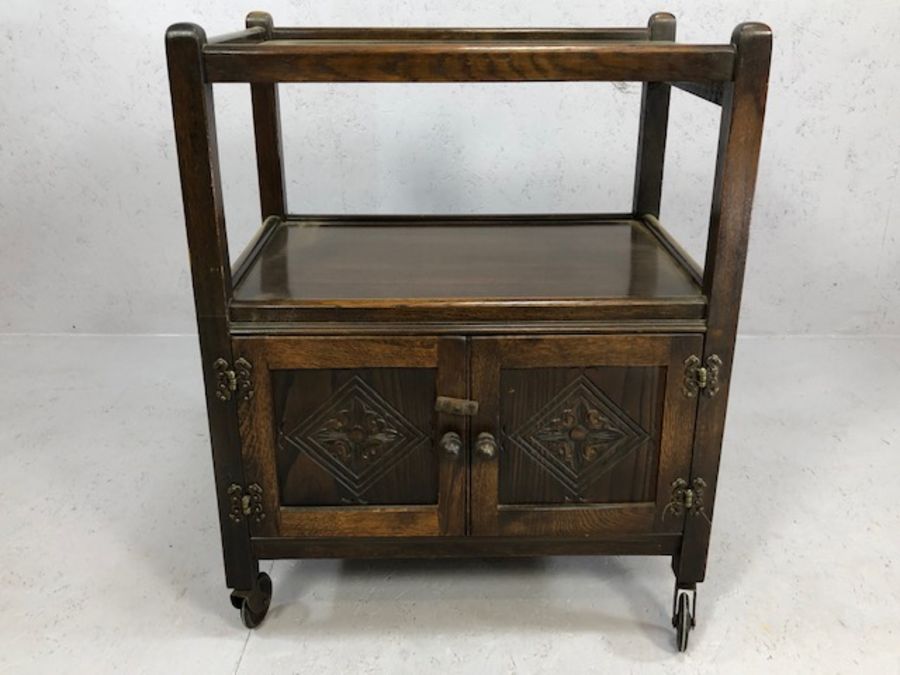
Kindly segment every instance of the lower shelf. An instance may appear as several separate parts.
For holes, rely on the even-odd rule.
[[[482,537],[382,538],[324,539],[252,538],[253,554],[262,559],[319,558],[430,558],[476,557],[524,557],[570,555],[673,555],[678,551],[681,541],[681,534],[658,535],[590,539]]]
[[[553,216],[409,217],[397,216],[363,217],[311,216],[268,219],[233,270],[234,294],[229,311],[234,322],[350,321],[583,320],[695,320],[704,318],[706,303],[695,268],[656,223],[626,216]]]

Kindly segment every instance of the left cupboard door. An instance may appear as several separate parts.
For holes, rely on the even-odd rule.
[[[248,337],[234,339],[235,364],[239,363],[237,401],[251,531],[254,537],[427,537],[465,534],[467,454],[467,417],[435,411],[437,396],[465,399],[467,392],[465,339],[420,337],[373,338],[359,337]]]

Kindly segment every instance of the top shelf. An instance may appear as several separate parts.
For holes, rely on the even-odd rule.
[[[434,28],[394,27],[380,28],[314,27],[273,28],[272,40],[362,40],[432,42],[456,41],[460,42],[526,40],[560,40],[575,41],[580,40],[603,41],[645,41],[650,39],[649,27],[635,28],[458,28],[454,27]],[[256,33],[261,39],[265,33]]]
[[[654,36],[650,28],[547,29],[409,28],[283,28],[256,25],[244,31],[210,39],[203,48],[206,79],[211,82],[502,82],[525,81],[623,81],[720,83],[732,80],[736,50],[732,44],[710,45],[680,44]]]

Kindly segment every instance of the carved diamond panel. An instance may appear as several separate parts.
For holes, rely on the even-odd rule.
[[[564,487],[574,498],[581,498],[585,490],[616,464],[639,447],[649,438],[649,434],[623,410],[586,377],[583,375],[563,390],[517,430],[507,436],[524,450],[526,454]]]
[[[425,435],[379,394],[357,376],[335,391],[319,409],[295,428],[282,434],[282,438],[309,456],[361,501],[366,491],[425,439]]]

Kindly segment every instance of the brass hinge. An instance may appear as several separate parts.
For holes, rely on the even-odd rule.
[[[714,397],[720,389],[719,377],[723,362],[717,355],[713,354],[706,359],[705,365],[698,356],[692,354],[684,363],[684,377],[682,391],[687,398],[695,398],[699,392],[710,398]]]
[[[240,523],[245,518],[251,518],[259,524],[266,516],[262,502],[263,493],[262,489],[257,483],[249,485],[246,492],[237,484],[231,484],[227,491],[230,501],[229,517],[233,522]]]
[[[696,516],[702,515],[709,520],[705,512],[704,495],[707,484],[702,478],[697,477],[690,483],[682,478],[676,479],[672,484],[671,499],[663,511],[662,520],[668,514],[679,517],[685,514]]]
[[[232,369],[224,358],[217,359],[213,365],[217,377],[216,396],[220,401],[230,401],[233,394],[237,394],[239,400],[248,401],[253,397],[254,393],[251,376],[252,372],[252,365],[245,358],[241,357],[236,360]]]

